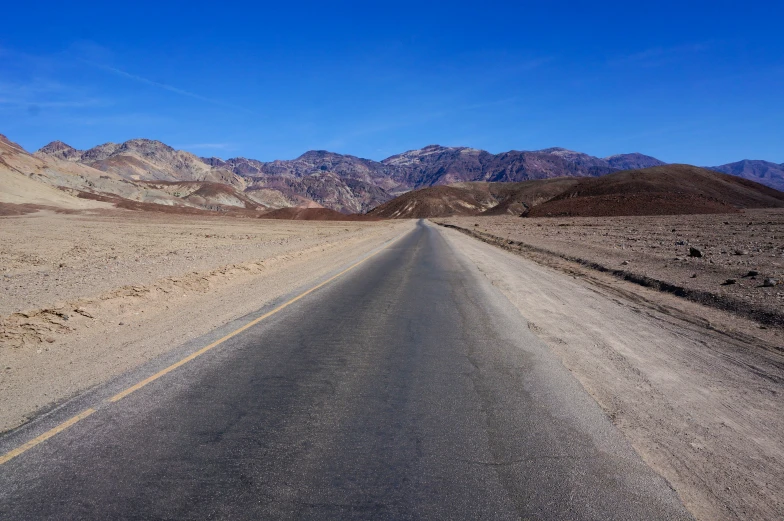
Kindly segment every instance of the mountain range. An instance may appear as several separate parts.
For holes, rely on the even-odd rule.
[[[51,142],[33,154],[37,159],[48,163],[47,175],[40,180],[81,192],[104,196],[131,197],[138,201],[210,209],[233,207],[254,210],[264,210],[296,206],[320,206],[346,213],[364,213],[401,194],[419,188],[465,182],[514,182],[561,177],[597,177],[620,171],[660,166],[666,163],[640,153],[622,154],[601,158],[561,148],[551,148],[535,151],[512,151],[496,154],[473,148],[432,145],[398,154],[379,161],[325,151],[309,151],[294,159],[265,162],[241,157],[228,159],[199,157],[186,151],[177,150],[161,142],[147,139],[133,139],[120,144],[106,143],[87,150],[78,150],[60,141]],[[753,180],[784,190],[784,166],[762,161],[742,161],[713,168],[719,171]],[[57,172],[68,169],[67,165],[79,166],[81,176],[65,178]]]

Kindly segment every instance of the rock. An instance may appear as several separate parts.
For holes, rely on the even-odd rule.
[[[755,277],[759,275],[759,272],[755,270],[751,270],[744,276],[747,277]]]
[[[621,262],[621,265],[625,265],[623,266],[630,264],[628,263],[630,262],[625,260]]]
[[[703,254],[701,250],[693,246],[690,246],[689,251],[689,256],[691,257],[695,257],[699,258],[703,256]]]
[[[748,251],[739,249],[734,250],[734,252],[735,255],[748,255],[749,253]]]
[[[771,278],[764,278],[762,286],[765,287],[772,287],[777,285],[778,284],[778,280]]]
[[[83,309],[79,308],[75,309],[73,311],[87,318],[94,318],[90,313]]]
[[[726,279],[722,285],[733,285],[737,283],[737,280],[735,279]]]
[[[689,277],[692,278],[697,278],[697,274],[695,273],[694,273]]]

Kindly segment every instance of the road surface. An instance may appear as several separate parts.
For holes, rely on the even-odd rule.
[[[56,416],[72,416],[87,405],[96,411],[0,466],[0,519],[578,519],[617,520],[690,519],[674,492],[641,460],[586,393],[534,335],[516,309],[442,238],[437,228],[421,221],[417,227],[361,264],[222,343],[113,403],[104,398],[115,391],[94,390],[2,440],[0,455],[48,429]],[[111,385],[123,387],[149,375],[132,374]]]

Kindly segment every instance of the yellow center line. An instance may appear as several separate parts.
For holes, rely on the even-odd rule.
[[[326,280],[266,313],[210,344],[189,355],[160,371],[111,397],[107,401],[111,403],[116,402],[156,380],[212,349],[289,306],[367,261],[401,238],[401,235],[366,257]],[[1,456],[0,457],[0,465],[5,463],[72,426],[72,425],[96,412],[94,408],[89,408],[75,416],[33,439]]]
[[[94,408],[89,408],[57,426],[22,445],[8,452],[2,456],[0,456],[0,465],[1,465],[32,448],[45,441],[55,435],[65,430],[74,424],[96,412]]]

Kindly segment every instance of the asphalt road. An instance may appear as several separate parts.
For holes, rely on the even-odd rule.
[[[0,467],[0,519],[564,519],[631,520],[690,519],[672,489],[643,463],[596,405],[530,330],[515,308],[431,226],[420,222],[416,229],[364,263],[274,315],[116,403],[96,406],[97,412]]]

